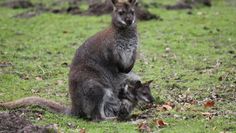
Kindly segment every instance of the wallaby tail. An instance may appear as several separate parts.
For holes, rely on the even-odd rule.
[[[24,107],[32,105],[37,105],[41,107],[45,107],[49,109],[51,111],[58,113],[67,114],[69,110],[67,107],[56,102],[42,98],[33,96],[32,97],[28,97],[24,98],[14,101],[4,103],[0,103],[0,108],[5,109],[13,109],[21,107]]]

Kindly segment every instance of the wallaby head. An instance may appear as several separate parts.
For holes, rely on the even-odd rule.
[[[154,99],[151,93],[150,86],[150,85],[152,81],[153,80],[149,81],[145,83],[141,83],[141,81],[133,81],[135,82],[130,84],[132,85],[126,85],[124,89],[124,92],[128,99],[135,99],[133,100],[143,102],[150,103],[154,102]]]
[[[135,25],[136,19],[135,11],[135,7],[137,2],[137,0],[111,0],[113,4],[112,22],[112,23],[114,23],[112,24],[119,28],[124,28],[129,27]]]

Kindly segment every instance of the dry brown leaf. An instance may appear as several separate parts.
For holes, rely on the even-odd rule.
[[[172,107],[173,109],[175,106],[176,105],[172,102],[166,102],[166,105],[168,105]]]
[[[162,107],[163,109],[168,111],[174,109],[169,105],[162,105]]]
[[[43,119],[43,115],[39,113],[36,113],[37,120],[42,120]]]
[[[164,122],[164,121],[160,119],[161,120],[155,120],[155,124],[159,127],[164,127],[168,125],[168,124]]]
[[[163,105],[162,105],[160,110],[163,111],[167,111],[172,110],[175,106],[175,104],[171,102],[167,102]],[[158,108],[158,110],[159,110],[159,109]]]
[[[79,133],[86,133],[86,132],[85,128],[81,128],[79,131]]]
[[[196,100],[192,100],[191,103],[192,105],[196,105],[198,102]]]
[[[217,115],[215,113],[205,112],[203,112],[202,115],[207,117],[208,120],[211,120],[212,119],[214,115]]]
[[[204,104],[205,109],[206,108],[212,107],[216,104],[215,103],[214,101],[206,101]]]
[[[213,114],[209,112],[202,112],[201,114],[205,116],[209,116]]]
[[[138,126],[138,130],[141,132],[151,132],[151,129],[146,122],[141,122]]]

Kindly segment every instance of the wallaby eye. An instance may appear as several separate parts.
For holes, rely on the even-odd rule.
[[[123,15],[126,13],[123,11],[119,11],[118,14],[122,16]]]

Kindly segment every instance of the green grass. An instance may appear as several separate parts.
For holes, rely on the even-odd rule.
[[[138,59],[135,65],[134,71],[140,75],[145,80],[153,79],[152,91],[158,103],[170,101],[174,102],[177,106],[173,111],[160,112],[156,112],[155,117],[147,120],[154,132],[177,133],[188,132],[197,133],[201,132],[218,133],[222,131],[232,132],[236,132],[236,116],[229,112],[235,112],[236,108],[236,23],[236,9],[234,0],[214,0],[212,8],[199,8],[192,11],[193,15],[188,15],[186,10],[182,11],[170,11],[160,8],[156,9],[152,8],[149,10],[163,17],[163,21],[155,21],[139,22],[138,27],[140,38],[140,42]],[[63,14],[53,14],[45,13],[39,16],[28,19],[18,19],[13,16],[26,10],[16,10],[0,7],[0,62],[8,62],[13,64],[13,66],[7,67],[0,67],[0,102],[4,102],[18,99],[23,97],[35,95],[54,100],[69,105],[70,103],[68,93],[68,74],[69,68],[64,64],[70,64],[76,49],[90,36],[110,25],[110,16],[74,16]],[[58,124],[60,130],[66,132],[77,132],[81,128],[86,128],[86,132],[132,132],[138,132],[137,125],[126,122],[107,121],[98,123],[85,121],[81,119],[55,114],[46,111],[42,120],[31,119],[35,124],[44,125],[55,123]],[[204,109],[202,105],[205,99],[209,98],[214,91],[218,96],[224,100],[215,100],[216,104],[214,108]],[[177,102],[180,98],[177,95],[188,95],[200,103],[189,107]],[[163,128],[158,128],[153,125],[153,119],[162,119],[170,125]],[[203,112],[217,112],[219,115],[209,120],[201,114]],[[71,128],[68,123],[72,123],[75,127]],[[44,80],[36,80],[37,76]],[[158,1],[164,4],[164,0]],[[175,3],[173,0],[167,3]],[[179,111],[177,107],[184,109]],[[173,117],[177,115],[180,117]]]

